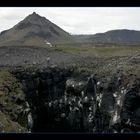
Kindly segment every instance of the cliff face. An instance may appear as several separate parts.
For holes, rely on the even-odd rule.
[[[16,127],[10,129],[2,128],[1,131],[28,132],[28,131],[35,132],[98,132],[102,133],[111,132],[139,132],[140,129],[139,124],[139,118],[140,114],[139,107],[139,102],[140,98],[139,94],[140,80],[134,75],[126,75],[120,72],[109,76],[99,77],[95,74],[88,77],[84,77],[80,76],[75,77],[75,69],[66,68],[50,67],[42,69],[31,68],[24,68],[20,67],[9,70],[5,72],[6,75],[4,81],[0,83],[1,87],[1,112],[0,116],[5,116],[10,119],[11,125]],[[2,125],[6,125],[6,123]]]
[[[47,111],[45,110],[47,109],[46,105],[49,101],[59,99],[64,95],[65,89],[65,83],[67,78],[71,75],[72,71],[68,69],[62,69],[54,67],[53,69],[52,67],[45,69],[41,69],[27,68],[27,69],[22,67],[22,68],[3,69],[1,69],[0,78],[1,79],[0,84],[0,96],[1,96],[0,100],[0,104],[1,112],[0,117],[3,118],[6,116],[7,120],[1,120],[3,124],[3,127],[1,128],[1,132],[26,132],[30,131],[29,122],[28,118],[30,113],[32,113],[34,122],[33,129],[35,129],[31,131],[47,131],[45,130],[47,129],[42,126],[48,124],[43,122],[49,121],[45,119]]]

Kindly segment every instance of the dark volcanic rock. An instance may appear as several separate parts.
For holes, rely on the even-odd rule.
[[[127,76],[120,72],[109,76],[99,77],[94,74],[88,77],[75,77],[75,71],[68,68],[52,67],[41,68],[35,67],[18,67],[10,69],[9,74],[6,73],[6,77],[4,81],[0,87],[0,106],[1,112],[0,116],[5,116],[10,119],[11,122],[16,122],[21,128],[24,127],[21,131],[42,132],[98,132],[102,133],[131,132],[140,132],[140,94],[139,96],[140,88],[140,79],[133,75],[129,75]],[[20,131],[14,130],[18,132]]]

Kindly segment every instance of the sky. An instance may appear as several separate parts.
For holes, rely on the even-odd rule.
[[[120,29],[140,30],[140,7],[0,7],[0,32],[7,29],[11,28],[26,17],[27,16],[32,13],[35,12],[40,15],[45,17],[49,20],[57,25],[66,31],[72,34],[92,34],[105,32],[109,30]]]

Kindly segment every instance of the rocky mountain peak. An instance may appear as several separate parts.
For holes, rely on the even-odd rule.
[[[42,46],[46,45],[45,40],[48,40],[48,42],[53,43],[69,43],[73,42],[74,38],[68,33],[55,24],[50,21],[46,18],[42,16],[41,16],[35,12],[34,12],[26,17],[12,28],[6,31],[3,31],[0,35],[0,46],[5,45],[21,45],[34,46],[32,45]]]
[[[35,22],[47,20],[46,18],[41,16],[35,12],[33,12],[33,13],[27,16],[23,21],[24,22],[31,22],[29,23]]]

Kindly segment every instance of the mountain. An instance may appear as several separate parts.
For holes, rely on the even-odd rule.
[[[44,17],[42,17],[34,12],[28,16],[23,20],[17,24],[12,28],[8,30],[1,32],[0,37],[0,46],[6,46],[15,45],[13,46],[22,45],[40,45],[44,45],[48,42],[52,43],[70,43],[74,40],[73,36],[72,36],[68,33],[50,21]]]
[[[75,35],[76,40],[78,41],[76,42],[87,43],[105,43],[120,44],[140,44],[140,31],[130,30],[124,29],[120,29],[122,30],[114,30],[108,31],[104,33],[99,33],[92,35]]]
[[[119,44],[130,44],[128,45],[135,44],[140,44],[140,31],[130,30],[125,29],[108,31],[104,33],[100,33],[88,35],[72,35],[62,29],[44,17],[41,16],[34,12],[28,16],[23,20],[10,29],[4,31],[0,33],[0,46],[43,46],[47,44],[48,42],[52,44],[56,44],[83,43],[106,44],[104,43]]]

